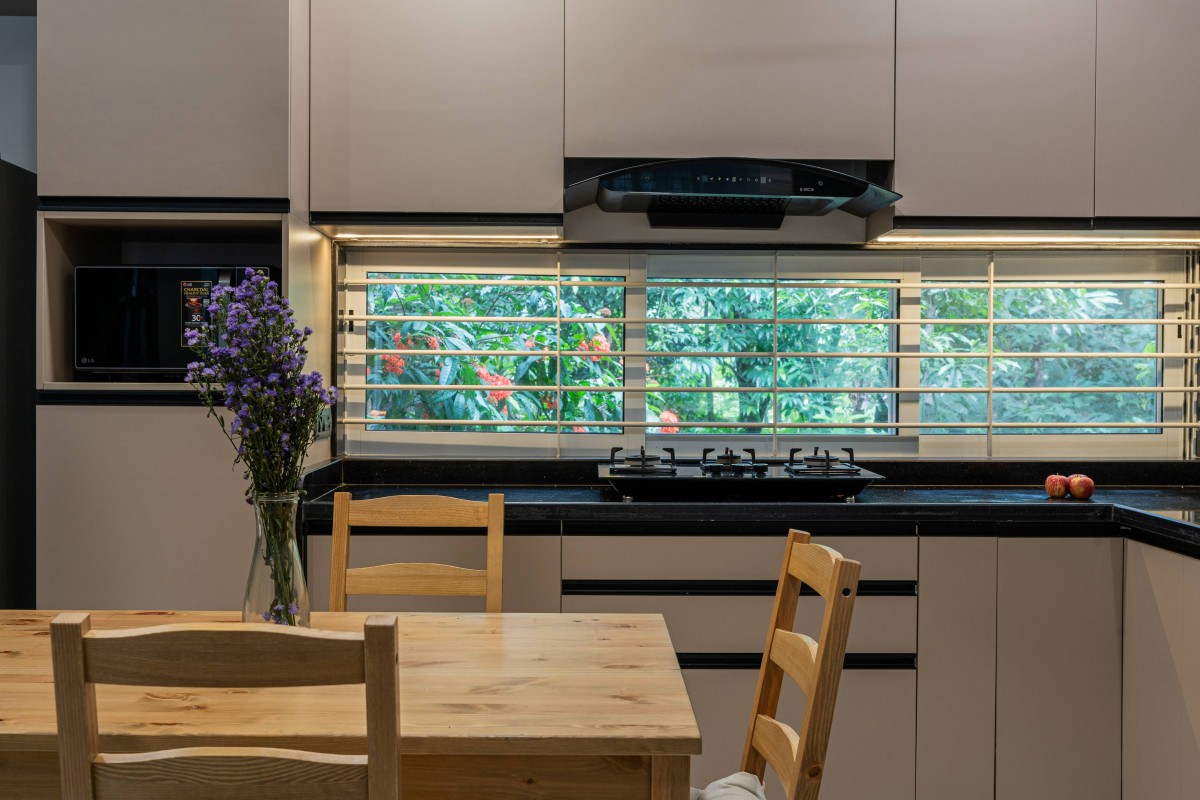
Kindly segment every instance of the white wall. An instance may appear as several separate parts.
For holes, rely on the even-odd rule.
[[[36,16],[0,16],[0,158],[30,171],[36,172]]]

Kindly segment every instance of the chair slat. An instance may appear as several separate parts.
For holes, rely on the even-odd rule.
[[[840,557],[838,553],[822,545],[809,543],[794,546],[788,563],[788,572],[816,591],[828,601],[833,593],[832,581],[834,565]]]
[[[485,595],[487,588],[487,571],[442,564],[418,563],[398,563],[351,569],[346,571],[346,590],[348,594],[479,596]]]
[[[788,725],[766,715],[759,715],[754,729],[752,741],[754,746],[763,756],[782,781],[785,787],[792,784],[800,742],[799,735]]]
[[[350,504],[349,521],[350,526],[455,527],[485,527],[488,523],[488,507],[486,503],[434,495],[397,495],[355,501]]]
[[[135,630],[92,631],[83,640],[87,681],[105,684],[233,688],[328,685],[362,683],[364,679],[364,661],[362,637],[354,633],[287,628],[269,624],[229,625],[192,623],[159,626]]]
[[[367,756],[317,753],[271,748],[215,748],[186,748],[148,753],[99,755],[93,765],[96,800],[161,800],[174,797],[185,797],[189,800],[228,800],[231,790],[252,791],[256,800],[367,800]]]
[[[807,635],[785,630],[777,630],[773,640],[770,658],[794,680],[807,697],[811,697],[818,678],[818,664],[817,659],[818,643]]]

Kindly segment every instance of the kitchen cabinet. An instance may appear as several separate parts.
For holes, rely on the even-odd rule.
[[[867,797],[882,800],[912,800],[914,796],[914,766],[916,698],[916,673],[910,669],[892,670],[846,669],[842,673],[820,794],[822,800],[860,800]],[[754,669],[683,669],[683,675],[703,739],[703,754],[692,757],[691,785],[703,787],[711,781],[738,771],[758,674]],[[797,687],[786,679],[781,694],[779,718],[797,728],[804,714],[804,697]],[[768,769],[766,786],[769,799],[785,797],[777,777]]]
[[[1126,541],[1126,555],[1122,779],[1124,797],[1178,800],[1200,796],[1200,622],[1194,610],[1200,606],[1200,561],[1133,541]]]
[[[232,468],[233,450],[201,406],[148,408],[137,406],[40,405],[36,417],[36,604],[41,609],[240,609],[256,530],[253,509],[243,501],[242,469]]]
[[[566,0],[566,72],[565,145],[567,157],[647,157],[664,158],[729,156],[805,159],[891,159],[893,154],[894,4],[891,0],[764,0],[751,4],[714,0]]]
[[[506,533],[504,537],[503,609],[506,613],[560,612],[560,537],[551,535],[519,535]],[[387,535],[355,534],[352,530],[349,567],[356,567],[398,562],[441,563],[483,570],[486,560],[486,537],[482,535],[411,534]],[[483,597],[354,596],[348,599],[348,611],[434,611],[483,612]],[[311,534],[307,539],[307,574],[313,610],[327,610],[332,536]]]
[[[1021,538],[1000,538],[997,550],[995,749],[995,800],[1059,800],[1066,797],[1117,800],[1121,797],[1121,685],[1123,548],[1120,538]]]
[[[38,7],[38,193],[43,196],[286,198],[289,194],[289,83],[290,59],[289,0],[205,0],[43,0]]]
[[[896,205],[897,214],[931,216],[1093,217],[1096,100],[1096,6],[1094,0],[1060,0],[1051,4],[1036,0],[898,0],[896,15],[896,109],[894,189],[905,197]]]
[[[715,529],[697,522],[692,536],[636,535],[563,535],[563,612],[662,612],[684,667],[684,676],[705,743],[703,755],[692,758],[691,784],[698,787],[737,770],[742,748],[786,537],[778,536],[698,535]],[[878,592],[858,596],[848,649],[851,659],[864,653],[896,655],[891,669],[862,669],[868,658],[843,671],[821,798],[913,798],[915,759],[916,672],[910,666],[917,644],[917,537],[846,535],[816,535],[815,540],[863,562],[863,581],[895,581],[890,590],[877,583]],[[815,634],[820,628],[824,604],[819,596],[801,596],[795,629]],[[785,680],[780,717],[798,726],[804,716],[804,698],[797,688]],[[776,777],[769,776],[768,796],[782,796]]]
[[[917,692],[921,700],[917,709],[916,795],[923,800],[991,800],[994,796],[996,700],[996,670],[997,538],[989,536],[973,537],[922,537],[920,544],[920,585]]]
[[[421,212],[562,213],[563,6],[561,0],[447,0],[435,3],[406,0],[313,0],[311,58],[311,206],[314,212]]]
[[[1096,215],[1122,217],[1200,217],[1200,196],[1195,189],[1200,180],[1200,160],[1196,156],[1195,132],[1200,123],[1200,89],[1194,79],[1194,46],[1196,30],[1200,30],[1200,4],[1186,0],[1098,0],[1097,9],[1096,142]]]

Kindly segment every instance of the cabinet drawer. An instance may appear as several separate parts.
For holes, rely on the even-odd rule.
[[[914,670],[880,670],[846,669],[841,678],[820,796],[824,800],[911,800],[914,796],[916,687]],[[691,786],[701,786],[738,770],[757,679],[757,670],[725,670],[685,669],[683,674],[703,740],[703,754],[691,758]],[[804,713],[804,695],[785,678],[780,703],[779,719],[799,729]],[[786,797],[776,777],[768,770],[767,795],[770,799]]]
[[[735,580],[778,579],[786,541],[785,530],[776,536],[563,536],[563,579],[699,580],[722,579]],[[913,536],[825,536],[812,539],[864,564],[861,580],[917,580],[917,538]]]
[[[566,595],[562,599],[562,612],[660,613],[664,615],[676,652],[712,652],[753,653],[762,651],[774,596],[627,596]],[[862,597],[856,599],[847,652],[870,653],[916,653],[916,597]],[[814,635],[820,630],[824,604],[819,596],[801,596],[794,629]]]

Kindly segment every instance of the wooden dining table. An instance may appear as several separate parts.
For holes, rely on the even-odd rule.
[[[404,613],[400,619],[400,747],[403,800],[435,798],[570,800],[681,800],[688,796],[689,757],[700,752],[701,738],[663,617],[656,614],[481,614]],[[102,752],[131,752],[190,746],[269,746],[355,754],[366,753],[364,689],[361,685],[278,689],[191,689],[103,686],[96,686]],[[0,611],[0,797],[26,800],[60,797],[49,625],[57,611]],[[93,611],[93,629],[133,628],[177,622],[239,622],[241,616],[231,612]],[[313,628],[360,631],[367,613],[313,613]]]

